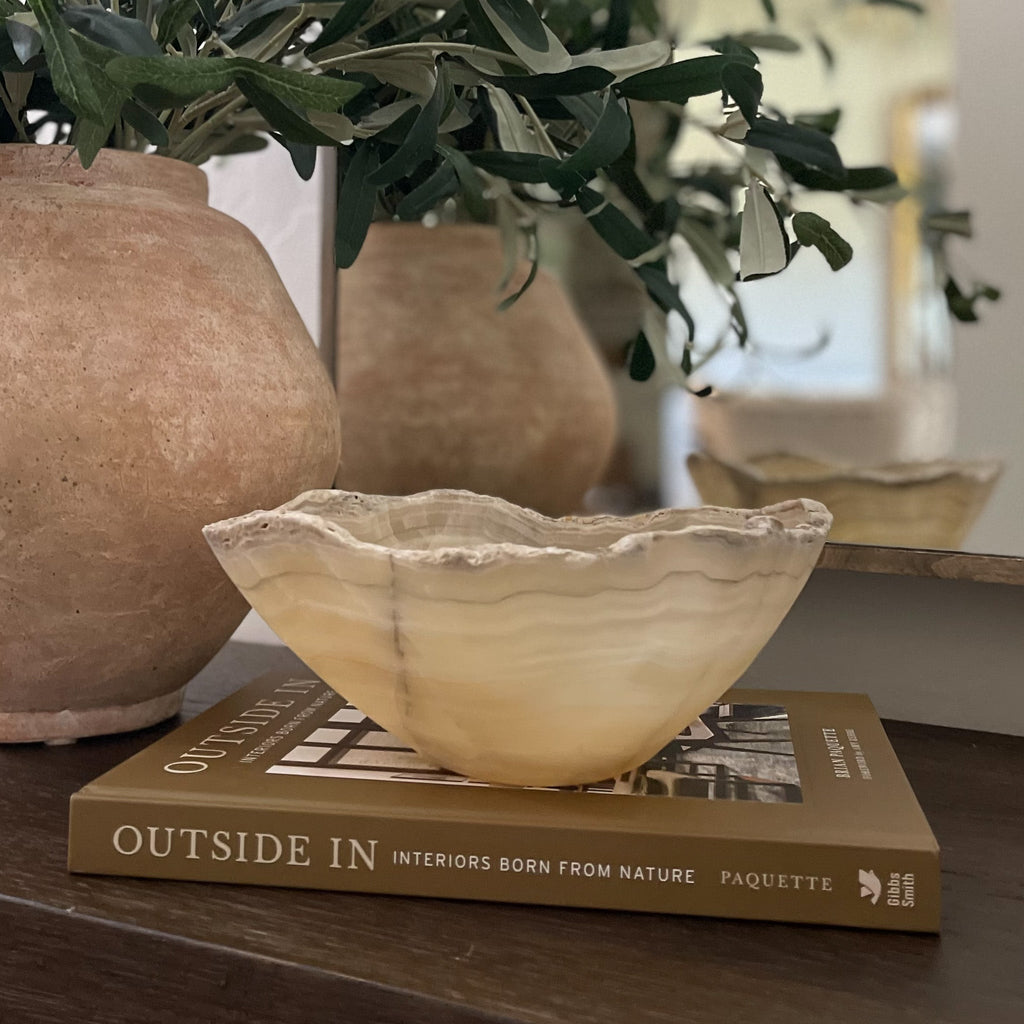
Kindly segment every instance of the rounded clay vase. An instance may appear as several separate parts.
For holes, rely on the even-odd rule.
[[[265,252],[247,228],[206,206],[206,178],[198,168],[161,157],[103,150],[87,172],[69,147],[0,145],[0,222],[5,227],[0,269],[0,741],[54,741],[143,727],[177,712],[185,685],[229,637],[248,609],[204,543],[200,527],[218,517],[279,504],[299,491],[331,482],[339,459],[339,425],[333,392],[314,346]]]
[[[337,339],[337,385],[345,446],[337,484],[345,489],[369,493],[403,495],[441,487],[465,489],[502,498],[552,516],[579,511],[584,493],[599,479],[611,453],[616,431],[615,397],[601,361],[560,285],[543,271],[510,310],[497,311],[504,259],[497,229],[476,225],[453,225],[427,228],[417,224],[374,224],[355,265],[340,275]]]

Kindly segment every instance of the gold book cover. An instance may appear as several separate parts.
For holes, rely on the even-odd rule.
[[[940,929],[939,848],[869,700],[864,695],[733,689],[645,765],[625,775],[569,790],[491,786],[426,763],[318,679],[268,675],[256,680],[86,786],[70,798],[69,868],[72,872],[603,908],[934,932]]]

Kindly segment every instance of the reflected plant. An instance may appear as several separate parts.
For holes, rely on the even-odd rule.
[[[785,45],[778,34],[709,40],[699,55],[676,61],[652,0],[597,2],[578,0],[441,0],[428,4],[396,0],[88,0],[0,0],[0,142],[71,142],[86,168],[104,146],[153,152],[195,163],[264,146],[268,137],[286,148],[300,176],[310,178],[321,147],[335,150],[339,166],[335,250],[339,268],[355,261],[374,216],[417,221],[454,197],[475,220],[497,222],[505,230],[506,289],[523,243],[534,268],[521,288],[503,300],[510,305],[531,282],[537,266],[536,207],[542,202],[578,207],[597,233],[641,280],[654,310],[628,356],[632,376],[648,378],[656,366],[684,386],[695,367],[692,317],[668,271],[669,246],[674,237],[688,243],[730,305],[732,336],[742,344],[748,334],[735,283],[784,270],[800,248],[815,248],[834,270],[848,263],[853,251],[824,218],[791,205],[793,193],[823,190],[888,202],[899,194],[894,174],[884,167],[846,168],[831,137],[835,125],[823,117],[789,119],[765,106],[757,46]],[[650,104],[684,117],[688,100],[703,95],[721,96],[721,120],[714,129],[733,151],[724,165],[658,195],[637,154],[636,111]],[[670,359],[663,325],[669,313],[683,318],[691,339],[680,359]],[[775,21],[775,3],[761,0],[766,19]],[[910,6],[897,0],[855,0]]]

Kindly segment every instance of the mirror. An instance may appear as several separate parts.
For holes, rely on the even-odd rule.
[[[741,285],[751,327],[749,345],[717,352],[696,381],[713,384],[720,394],[707,400],[667,390],[658,409],[652,409],[650,383],[635,384],[619,375],[625,442],[597,505],[725,503],[758,505],[798,491],[843,509],[845,531],[834,539],[875,544],[1024,556],[1024,420],[1017,388],[1024,379],[1024,357],[1015,330],[1021,299],[1007,273],[1023,253],[1014,225],[1009,161],[1019,121],[1011,107],[1009,42],[1024,19],[993,0],[929,0],[924,16],[896,7],[846,5],[836,0],[794,0],[778,7],[780,27],[805,43],[802,54],[762,52],[766,80],[777,93],[764,97],[791,115],[841,105],[844,115],[835,139],[848,165],[893,165],[914,194],[893,207],[867,202],[856,210],[824,193],[815,194],[807,206],[828,219],[854,246],[855,260],[836,275],[814,253],[805,253],[782,275]],[[947,316],[930,249],[916,226],[924,211],[971,209],[975,239],[949,238],[943,247],[949,270],[965,292],[979,279],[1005,287],[1001,301],[978,303],[979,323],[959,324]],[[689,1],[674,5],[687,20],[685,38],[699,39],[766,25],[760,0],[725,5]],[[727,313],[702,291],[699,267],[682,255],[679,272],[689,307],[698,312],[698,347],[711,348]],[[673,160],[690,167],[717,143],[705,133],[685,131],[673,149]],[[827,68],[807,25],[833,44],[834,68]]]
[[[1024,263],[1024,243],[1017,225],[1013,155],[1024,150],[1024,131],[1009,78],[1016,65],[1014,46],[1024,26],[1024,11],[996,0],[926,0],[926,16],[882,5],[851,5],[839,0],[775,0],[781,19],[812,17],[834,43],[836,73],[828,76],[812,41],[803,59],[814,69],[816,104],[795,103],[799,111],[841,102],[847,127],[862,120],[877,129],[870,135],[841,134],[836,138],[848,164],[906,162],[914,174],[929,170],[945,207],[971,209],[975,240],[953,238],[947,248],[954,271],[965,288],[978,278],[1004,288],[1000,302],[980,305],[980,324],[953,325],[937,308],[935,291],[922,295],[915,283],[928,274],[927,256],[904,221],[917,215],[906,201],[894,211],[867,205],[840,230],[855,244],[855,260],[835,276],[809,252],[782,277],[750,283],[751,311],[760,317],[746,353],[721,353],[703,375],[723,391],[742,385],[757,393],[783,392],[784,400],[771,411],[777,427],[844,444],[847,459],[869,461],[881,449],[891,458],[998,460],[1003,471],[960,550],[1024,557],[1024,417],[1018,392],[1024,377],[1024,346],[1018,339],[1024,296],[1008,270]],[[284,151],[276,146],[253,156],[209,163],[215,201],[254,228],[276,261],[315,336],[330,337],[331,310],[321,313],[320,299],[330,299],[334,275],[324,259],[321,276],[310,272],[308,241],[323,221],[333,187],[323,160],[313,183],[297,184]],[[713,420],[718,408],[674,391],[659,395],[651,382],[636,384],[620,379],[624,442],[598,499],[607,508],[693,503],[698,497],[684,460],[695,447],[699,417]],[[701,17],[719,30],[765,24],[762,1],[674,0],[678,10],[692,19],[688,38],[702,37]],[[767,81],[808,93],[806,72],[791,54],[765,54]],[[288,201],[266,205],[263,191],[244,188],[256,161],[273,166],[273,189]],[[616,334],[616,318],[632,301],[628,291],[610,293],[610,305],[598,307],[597,320]],[[815,209],[838,223],[846,211],[815,199]],[[767,429],[749,407],[748,431],[763,439]],[[828,430],[821,423],[823,397],[836,401]],[[577,273],[593,269],[594,260],[583,260],[570,269]],[[236,209],[247,193],[258,210]]]

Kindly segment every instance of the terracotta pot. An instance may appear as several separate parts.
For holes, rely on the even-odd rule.
[[[603,365],[559,284],[543,272],[513,308],[498,313],[496,288],[503,274],[498,231],[485,226],[459,225],[428,229],[416,224],[375,224],[354,267],[341,274],[337,339],[337,382],[345,447],[338,482],[342,488],[376,494],[408,494],[439,487],[460,488],[504,498],[551,515],[578,511],[585,491],[598,480],[609,457],[615,434],[615,400]]]
[[[87,172],[67,147],[2,145],[0,149],[0,220],[5,230],[0,262],[0,670],[0,741],[54,740],[138,728],[176,713],[187,681],[221,648],[248,607],[219,567],[200,533],[204,524],[260,507],[271,508],[302,490],[330,483],[339,459],[339,428],[333,392],[308,334],[264,251],[245,227],[206,206],[206,178],[198,168],[163,158],[105,150]]]

